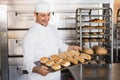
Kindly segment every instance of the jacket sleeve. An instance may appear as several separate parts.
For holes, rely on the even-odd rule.
[[[24,64],[28,72],[32,72],[33,67],[37,65],[34,64],[34,50],[35,52],[34,48],[36,39],[36,36],[30,33],[27,33],[23,41],[23,52],[24,60]]]

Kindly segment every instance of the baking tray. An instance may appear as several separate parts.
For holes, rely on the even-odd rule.
[[[40,61],[33,62],[38,66],[39,66],[43,65],[47,67],[48,67],[48,71],[53,72],[64,70],[77,65],[82,64],[90,64],[88,63],[92,60],[84,60],[86,61],[82,63],[78,61],[78,64],[74,64],[70,62],[72,64],[69,66],[65,67],[61,65],[61,68],[57,70],[55,70],[48,66],[44,64],[40,63]]]

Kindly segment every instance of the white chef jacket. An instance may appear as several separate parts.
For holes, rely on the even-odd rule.
[[[60,52],[58,51],[63,51],[67,50],[68,46],[69,45],[65,45],[60,38],[58,34],[57,28],[55,26],[48,24],[48,26],[46,27],[41,25],[37,23],[35,23],[31,29],[30,27],[30,29],[25,36],[23,42],[23,47],[24,59],[24,63],[28,72],[29,72],[28,77],[29,75],[29,80],[60,80],[60,73],[59,71],[51,73],[50,72],[47,76],[43,76],[34,72],[32,72],[33,67],[37,65],[34,64],[34,62],[39,61],[41,57],[49,57],[50,55],[57,54]]]

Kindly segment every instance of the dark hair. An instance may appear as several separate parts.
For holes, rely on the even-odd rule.
[[[37,15],[38,15],[37,11],[36,14]]]

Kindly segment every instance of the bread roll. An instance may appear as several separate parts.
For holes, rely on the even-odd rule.
[[[57,63],[55,63],[50,67],[55,70],[59,70],[61,67],[61,65]]]
[[[102,47],[101,47],[96,50],[96,54],[107,54],[108,52],[106,48]]]
[[[80,53],[78,52],[80,51],[74,50],[69,50],[67,54],[68,57],[72,57],[76,55],[78,55],[78,57]]]
[[[41,63],[46,63],[49,59],[46,57],[42,57],[40,60]]]
[[[105,26],[97,26],[98,29],[105,29],[107,27]]]
[[[66,60],[65,60],[61,62],[61,65],[65,67],[70,66],[70,61]]]
[[[91,39],[91,41],[96,42],[98,40],[96,39]]]
[[[88,36],[89,34],[89,32],[83,32],[83,35]]]
[[[93,27],[91,26],[87,25],[89,26],[86,25],[81,28],[84,28],[91,29]]]
[[[101,46],[96,45],[95,44],[92,48],[92,49],[94,52]]]
[[[66,59],[72,63],[74,64],[78,64],[78,61],[75,59],[71,57],[67,57]]]
[[[96,35],[97,33],[96,32],[92,32],[92,35]]]
[[[104,35],[104,33],[102,32],[100,32],[97,34]]]
[[[99,40],[103,42],[107,41],[103,38],[99,39]]]
[[[87,60],[91,60],[91,56],[87,54],[83,53],[80,55],[80,56],[85,59]]]
[[[78,55],[74,56],[74,59],[78,60],[80,62],[85,62],[84,58],[83,58],[80,56],[76,56]]]
[[[95,18],[96,19],[91,19],[90,22],[106,22],[106,20],[103,20]]]
[[[90,54],[94,54],[94,51],[90,48],[85,48],[84,46],[83,51],[85,53]]]
[[[57,58],[53,60],[57,63],[60,63],[64,60],[61,58]]]
[[[45,65],[50,66],[52,66],[55,62],[52,60],[50,60],[46,62]]]
[[[50,60],[54,60],[60,58],[56,55],[51,55],[50,58]]]
[[[84,40],[83,38],[83,42],[89,42],[89,39],[85,38]]]
[[[107,54],[108,52],[106,48],[104,47],[102,47],[98,45],[94,45],[92,48],[96,54]]]
[[[79,56],[80,54],[80,52],[76,50],[74,54],[75,56]]]
[[[69,50],[67,53],[68,58],[69,57],[73,57],[75,52],[75,50]]]
[[[67,52],[63,52],[63,53],[58,54],[59,57],[63,59],[65,59],[69,56],[67,56]]]

